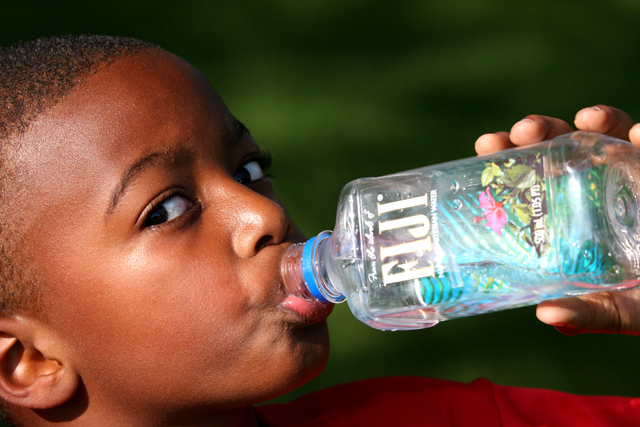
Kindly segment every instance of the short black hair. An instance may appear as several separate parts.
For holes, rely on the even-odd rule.
[[[13,45],[0,49],[0,140],[21,134],[26,130],[30,122],[41,113],[54,105],[71,91],[89,75],[93,74],[103,67],[119,58],[125,57],[147,48],[158,47],[153,44],[132,38],[97,35],[67,35],[38,39]]]
[[[0,48],[0,315],[35,305],[40,293],[40,288],[32,274],[28,274],[28,267],[19,261],[19,233],[16,221],[8,211],[12,201],[11,195],[12,181],[7,153],[12,141],[24,134],[35,119],[62,100],[91,75],[118,59],[130,56],[148,49],[160,48],[156,45],[132,38],[97,35],[65,35],[38,39]]]

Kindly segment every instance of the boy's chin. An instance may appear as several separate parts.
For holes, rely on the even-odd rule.
[[[280,391],[275,393],[270,397],[257,403],[262,403],[268,400],[280,397],[289,393],[303,386],[308,383],[314,379],[323,371],[326,366],[328,359],[328,353],[327,357],[319,364],[303,374],[298,377],[295,382],[284,388]]]
[[[298,366],[297,373],[287,386],[283,387],[282,391],[277,392],[273,397],[277,397],[290,392],[302,386],[317,377],[323,371],[327,364],[330,352],[329,333],[328,326],[326,321],[325,321],[308,326],[297,331],[301,336],[297,337],[303,343],[306,351],[297,357]]]

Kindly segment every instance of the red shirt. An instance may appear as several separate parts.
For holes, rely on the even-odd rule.
[[[437,426],[492,427],[497,426],[576,427],[609,426],[615,427],[640,426],[640,398],[604,396],[584,396],[549,390],[500,386],[482,378],[467,384],[450,381],[416,377],[394,377],[367,380],[336,386],[304,396],[289,403],[267,405],[255,408],[259,419],[266,426],[368,426]]]

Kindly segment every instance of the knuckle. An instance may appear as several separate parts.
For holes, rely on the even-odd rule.
[[[589,303],[590,317],[592,320],[590,329],[594,332],[615,334],[614,333],[622,333],[622,321],[616,299],[608,292],[604,292],[589,295],[586,299]]]

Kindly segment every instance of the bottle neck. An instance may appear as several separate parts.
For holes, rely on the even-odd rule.
[[[285,287],[289,293],[306,299],[327,302],[338,303],[344,300],[343,294],[337,290],[330,280],[327,268],[331,262],[328,251],[331,240],[331,232],[325,231],[305,243],[295,244],[288,248],[283,257],[281,268],[281,273]]]

